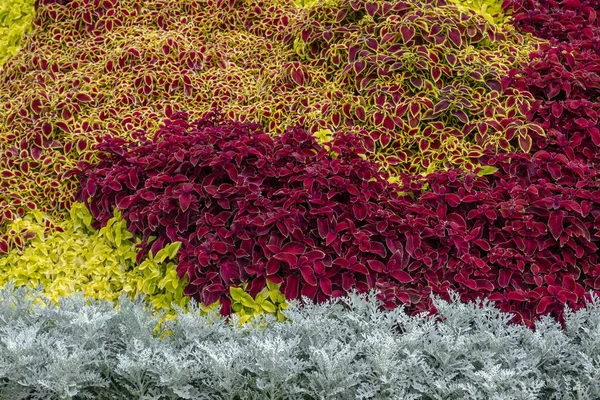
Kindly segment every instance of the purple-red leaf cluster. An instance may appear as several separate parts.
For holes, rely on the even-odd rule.
[[[94,165],[82,163],[80,200],[87,201],[95,218],[104,224],[111,216],[116,206],[122,211],[130,230],[143,239],[140,257],[147,251],[156,252],[169,242],[182,241],[177,270],[180,277],[187,275],[189,283],[184,292],[207,305],[221,299],[224,315],[229,312],[228,288],[243,281],[249,283],[249,293],[254,296],[266,285],[265,279],[280,284],[287,299],[297,299],[304,296],[320,301],[343,294],[352,288],[366,291],[387,280],[390,272],[402,277],[399,271],[408,261],[408,253],[419,252],[418,237],[409,236],[407,250],[403,250],[405,239],[402,219],[394,212],[396,197],[390,184],[377,172],[377,165],[360,157],[360,141],[353,135],[340,136],[329,148],[320,146],[311,134],[301,129],[290,129],[281,137],[273,139],[254,125],[220,121],[216,115],[207,115],[203,120],[188,123],[186,114],[176,113],[151,141],[141,134],[135,143],[109,137],[97,147],[101,152],[101,161]]]

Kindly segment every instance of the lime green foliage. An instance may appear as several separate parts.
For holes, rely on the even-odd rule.
[[[92,216],[82,203],[75,203],[70,212],[70,218],[58,225],[61,232],[45,233],[45,221],[48,217],[36,210],[22,219],[16,219],[9,228],[17,233],[25,229],[36,234],[23,250],[14,249],[0,259],[0,287],[13,280],[16,286],[43,286],[45,296],[55,301],[60,297],[70,295],[80,290],[88,297],[99,298],[115,302],[123,292],[132,298],[143,293],[155,310],[164,310],[170,313],[172,302],[184,307],[189,299],[182,294],[186,282],[181,282],[176,274],[176,256],[180,243],[172,243],[161,250],[153,258],[150,254],[140,265],[136,265],[137,250],[135,246],[139,241],[134,241],[132,235],[126,228],[126,222],[117,211],[104,228],[96,230],[91,227]]]
[[[30,31],[35,11],[33,4],[34,0],[2,0],[0,3],[0,66],[10,57],[17,53],[20,47],[19,44],[22,36]]]
[[[322,144],[327,143],[332,141],[334,137],[334,133],[331,130],[327,129],[322,129],[314,133],[315,138],[319,144]]]
[[[504,25],[507,21],[507,16],[503,13],[502,6],[502,0],[452,0],[450,1],[462,9],[466,8],[474,10],[488,20],[488,21],[497,25]]]
[[[274,284],[267,280],[266,282],[267,286],[262,291],[258,293],[254,299],[244,290],[246,285],[240,288],[230,287],[230,294],[232,301],[232,311],[236,313],[239,317],[239,323],[244,324],[252,321],[257,317],[264,314],[269,314],[277,317],[278,320],[282,322],[286,320],[281,310],[286,309],[288,305],[285,298],[284,294],[279,291],[280,284]]]

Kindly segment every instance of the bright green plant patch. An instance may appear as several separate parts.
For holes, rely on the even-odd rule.
[[[156,310],[163,309],[168,310],[173,302],[184,307],[189,299],[183,295],[184,282],[180,282],[175,270],[179,242],[168,245],[154,256],[150,255],[140,265],[136,265],[137,251],[135,247],[139,240],[134,240],[119,212],[115,212],[114,216],[100,231],[91,228],[92,216],[82,203],[75,203],[70,212],[70,218],[59,224],[55,232],[47,232],[46,225],[47,217],[37,210],[20,219],[15,220],[9,227],[12,232],[25,232],[29,235],[35,235],[23,249],[14,248],[5,256],[0,259],[0,286],[4,286],[8,281],[13,281],[16,286],[32,286],[43,285],[45,296],[55,301],[60,297],[80,291],[89,297],[114,301],[124,292],[132,298],[143,293]]]
[[[0,3],[0,67],[10,57],[14,55],[19,51],[21,38],[31,30],[31,24],[35,11],[32,0],[3,0]]]
[[[289,307],[284,295],[279,289],[281,284],[275,284],[266,279],[266,287],[261,290],[254,298],[243,290],[247,288],[247,283],[240,288],[230,288],[230,293],[232,301],[232,309],[240,318],[240,323],[243,324],[247,322],[252,321],[264,314],[268,314],[276,316],[279,321],[284,322],[285,318],[281,311]]]
[[[488,21],[497,25],[502,25],[508,20],[502,9],[502,0],[451,0],[452,2],[459,6],[459,8],[470,9],[474,10],[488,20]]]

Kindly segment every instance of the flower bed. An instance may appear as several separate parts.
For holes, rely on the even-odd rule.
[[[436,297],[471,302],[481,298],[494,304],[509,323],[550,334],[547,316],[567,330],[572,311],[583,310],[600,288],[599,92],[600,86],[598,0],[505,0],[502,4],[429,0],[395,1],[340,0],[304,2],[246,0],[190,2],[72,0],[38,2],[31,32],[23,36],[20,48],[0,68],[0,284],[44,285],[44,295],[55,302],[72,291],[84,291],[86,296],[116,302],[120,294],[145,294],[153,309],[175,317],[171,302],[184,306],[198,301],[202,315],[219,306],[221,315],[245,325],[266,313],[284,322],[289,303],[324,302],[354,293],[376,292],[378,313],[404,311],[418,322],[424,312],[441,322]],[[547,381],[528,381],[523,375],[515,380],[532,389],[531,397],[594,389],[588,378],[552,387]],[[28,32],[18,5],[1,21],[12,32]],[[352,389],[366,398],[386,397],[387,387]],[[190,387],[168,395],[203,398]],[[255,376],[246,383],[258,391],[265,382]],[[5,376],[0,384],[13,391],[13,377]],[[469,385],[462,380],[456,393],[469,393]],[[489,393],[478,382],[473,397]],[[154,335],[167,335],[154,324]],[[598,324],[592,310],[588,323]],[[11,38],[11,50],[20,44]]]

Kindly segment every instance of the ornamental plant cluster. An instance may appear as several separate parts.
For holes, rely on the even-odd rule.
[[[564,306],[577,310],[600,288],[600,219],[598,93],[600,89],[598,1],[505,0],[502,6],[513,27],[492,22],[471,11],[437,0],[402,2],[335,0],[298,7],[289,2],[229,1],[198,3],[75,0],[41,3],[27,49],[7,62],[0,77],[0,204],[4,224],[26,214],[29,208],[59,215],[79,200],[90,209],[97,230],[122,213],[121,233],[137,240],[136,265],[164,256],[177,246],[177,259],[154,280],[170,278],[171,287],[209,307],[220,303],[223,316],[238,311],[245,319],[264,311],[282,318],[283,300],[308,299],[321,302],[355,289],[362,293],[376,288],[382,308],[404,307],[410,313],[437,311],[429,295],[456,292],[463,302],[483,297],[515,316],[512,321],[531,326],[544,314],[564,322]],[[0,237],[0,250],[20,256],[40,234],[18,227]]]
[[[414,2],[369,2],[338,0],[329,2],[316,2],[299,25],[300,33],[294,44],[296,52],[309,68],[315,66],[338,91],[326,95],[329,101],[319,110],[323,120],[316,121],[320,127],[356,132],[363,136],[368,156],[394,174],[431,172],[440,169],[458,167],[473,169],[485,150],[502,152],[521,147],[525,152],[531,136],[544,134],[540,126],[526,123],[523,116],[532,98],[526,91],[502,92],[500,81],[510,68],[521,66],[532,49],[528,44],[533,41],[510,29],[501,30],[473,11],[434,1]],[[314,80],[312,71],[297,67],[291,77],[299,83]]]
[[[351,131],[364,137],[367,155],[395,173],[402,171],[421,173],[451,166],[474,167],[483,150],[506,151],[527,142],[532,133],[544,134],[539,127],[525,122],[524,112],[532,98],[525,92],[503,93],[498,81],[525,60],[535,41],[507,26],[501,29],[470,10],[461,10],[440,0],[385,1],[341,0],[299,8],[291,1],[208,1],[203,4],[179,0],[167,1],[63,0],[38,2],[34,30],[19,53],[4,64],[0,78],[0,226],[4,225],[34,209],[49,213],[56,220],[65,215],[73,201],[78,184],[69,174],[79,161],[96,161],[93,147],[105,133],[128,140],[136,130],[155,131],[163,119],[182,109],[197,118],[217,106],[230,120],[259,122],[268,134],[276,135],[297,124],[313,133],[320,130]],[[3,238],[13,247],[10,237]]]
[[[381,312],[373,297],[351,295],[336,300],[334,304],[291,305],[284,313],[291,321],[282,325],[272,318],[264,320],[264,326],[245,326],[242,330],[215,315],[202,316],[197,307],[178,313],[177,318],[156,330],[158,319],[147,310],[143,302],[132,302],[124,296],[117,305],[76,296],[62,299],[58,306],[43,297],[44,305],[35,304],[32,298],[41,298],[39,291],[9,288],[0,288],[0,396],[7,399],[50,399],[81,398],[123,400],[144,398],[153,399],[283,399],[312,400],[334,398],[342,400],[399,398],[406,399],[464,398],[481,399],[537,399],[600,398],[599,368],[596,360],[600,357],[600,301],[596,295],[588,308],[566,315],[566,329],[548,318],[536,324],[536,331],[508,323],[509,317],[486,302],[478,304],[462,304],[454,297],[451,304],[435,298],[440,319],[424,315],[409,317],[400,309]]]
[[[503,2],[502,0],[453,0],[452,2],[459,6],[459,8],[465,8],[472,9],[492,23],[499,25],[505,24],[510,17],[504,13],[502,6]]]
[[[420,233],[424,266],[426,258],[447,252],[454,253],[458,259],[450,259],[447,265],[458,263],[460,272],[448,280],[447,268],[440,268],[437,273],[440,283],[452,287],[457,283],[465,288],[462,297],[466,299],[472,296],[466,289],[488,293],[487,297],[497,302],[503,311],[518,312],[516,320],[530,325],[540,314],[550,314],[560,319],[565,304],[576,309],[582,307],[587,290],[599,290],[598,249],[600,238],[599,152],[598,119],[599,70],[597,2],[542,2],[512,2],[515,24],[552,41],[531,54],[531,62],[521,70],[513,70],[502,82],[506,90],[524,90],[533,94],[535,101],[527,114],[528,122],[537,122],[545,129],[546,137],[532,137],[530,154],[486,155],[479,161],[498,171],[492,176],[481,178],[456,171],[438,172],[417,183],[410,177],[405,177],[405,191],[411,188],[416,202],[411,215],[422,224],[415,231]],[[450,238],[458,233],[456,240]]]
[[[402,219],[394,213],[394,189],[378,171],[377,165],[361,157],[360,139],[354,134],[343,135],[327,146],[321,146],[309,132],[296,127],[273,139],[255,125],[222,120],[218,115],[207,115],[204,119],[188,123],[186,114],[178,113],[150,140],[143,132],[134,143],[111,137],[99,146],[101,161],[97,164],[82,163],[82,188],[77,198],[89,205],[93,217],[102,224],[111,217],[115,208],[121,210],[131,232],[142,239],[139,259],[171,242],[182,242],[177,273],[189,282],[183,292],[207,306],[220,301],[222,315],[228,315],[231,310],[230,288],[246,282],[248,294],[254,298],[269,282],[280,285],[287,300],[299,299],[302,295],[319,302],[342,295],[352,288],[364,291],[386,282],[397,272],[402,281],[402,243],[405,238]],[[395,308],[394,299],[390,299],[389,308]],[[156,237],[152,244],[147,240]]]
[[[34,4],[32,0],[4,0],[0,6],[0,68],[8,58],[15,55],[20,50],[20,43],[23,36],[31,31],[32,22],[35,12]]]
[[[87,297],[116,302],[123,293],[134,299],[138,295],[144,295],[154,310],[164,310],[172,313],[172,303],[185,307],[189,300],[183,293],[185,283],[176,276],[174,261],[181,243],[174,242],[163,248],[153,256],[151,255],[136,263],[138,240],[127,230],[125,221],[118,212],[106,221],[105,226],[98,230],[92,228],[92,215],[82,203],[75,203],[70,211],[70,218],[60,223],[52,230],[47,229],[51,220],[38,211],[29,214],[23,219],[17,219],[9,227],[12,234],[22,231],[32,236],[27,247],[13,249],[0,259],[0,288],[11,282],[15,287],[24,286],[33,287],[43,285],[43,295],[48,299],[58,303],[60,297],[65,297],[80,291]]]
[[[385,308],[404,304],[409,312],[433,311],[430,293],[446,296],[449,290],[456,291],[464,302],[481,296],[496,302],[502,311],[514,313],[514,320],[531,327],[540,316],[548,314],[562,321],[564,307],[582,308],[591,291],[600,289],[598,245],[600,240],[600,201],[597,115],[599,80],[595,6],[565,4],[561,13],[551,4],[553,19],[567,14],[566,26],[578,20],[590,25],[590,37],[568,36],[574,44],[562,43],[555,39],[531,54],[531,62],[522,69],[511,70],[500,82],[506,94],[532,93],[533,103],[521,109],[527,118],[523,126],[543,126],[517,138],[523,151],[500,155],[488,150],[478,159],[492,175],[454,169],[435,172],[425,177],[409,174],[402,175],[402,188],[387,183],[388,176],[365,159],[370,150],[370,138],[358,134],[336,135],[331,144],[320,145],[304,130],[296,128],[273,140],[251,126],[207,118],[190,125],[180,113],[156,134],[152,142],[142,136],[138,144],[112,138],[97,149],[107,152],[99,165],[85,167],[81,200],[88,201],[94,217],[103,222],[118,206],[135,234],[158,236],[153,252],[170,241],[181,240],[184,246],[177,273],[190,279],[185,292],[206,304],[221,300],[224,314],[229,314],[227,287],[248,281],[250,295],[256,294],[269,281],[279,283],[288,301],[304,296],[319,301],[342,295],[353,287],[361,291],[376,288]],[[321,44],[327,55],[326,39],[305,34],[304,55],[315,54]],[[532,12],[514,5],[516,24]],[[553,25],[552,20],[539,29],[543,38]]]

